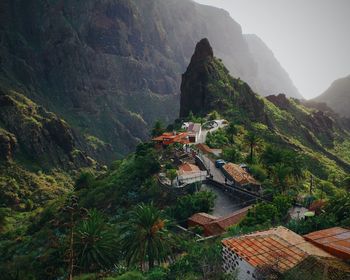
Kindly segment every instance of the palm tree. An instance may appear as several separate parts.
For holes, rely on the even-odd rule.
[[[253,158],[254,148],[258,146],[261,141],[261,139],[258,135],[253,132],[248,132],[248,133],[245,137],[245,139],[248,144],[250,148],[250,161],[253,162]]]
[[[231,143],[235,142],[234,141],[233,139],[234,137],[237,133],[237,129],[234,123],[231,122],[226,128],[226,132]]]
[[[131,213],[128,222],[123,226],[121,231],[122,233],[121,241],[123,250],[126,255],[126,259],[129,265],[133,263],[140,263],[141,269],[143,268],[146,260],[148,260],[149,269],[153,269],[155,262],[163,262],[169,254],[170,250],[170,241],[169,234],[165,226],[166,221],[161,218],[161,212],[151,204],[148,205],[144,204],[139,204]]]
[[[162,134],[165,130],[161,121],[157,120],[159,121],[156,121],[153,128],[152,127],[151,135],[152,137],[156,137],[162,135]]]
[[[94,272],[103,269],[108,269],[112,267],[119,258],[120,254],[118,243],[118,237],[115,229],[111,227],[107,224],[103,215],[96,210],[90,210],[88,213],[88,219],[84,220],[78,224],[75,234],[75,242],[74,247],[77,258],[77,264],[82,272]]]
[[[292,168],[282,163],[278,163],[272,167],[272,172],[274,176],[276,183],[281,188],[281,192],[284,193],[286,189],[286,185],[288,177],[292,174],[293,171]]]

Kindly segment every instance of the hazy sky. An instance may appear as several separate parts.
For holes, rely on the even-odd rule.
[[[258,35],[271,49],[282,66],[286,69],[294,83],[304,97],[308,99],[317,96],[327,89],[334,80],[345,76],[350,75],[350,0],[194,0],[200,3],[223,8],[230,12],[231,16],[241,25],[244,33],[253,33]]]

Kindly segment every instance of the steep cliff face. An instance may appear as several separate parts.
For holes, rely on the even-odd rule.
[[[180,105],[180,117],[184,118],[191,112],[195,114],[204,116],[214,110],[222,112],[235,111],[239,111],[243,115],[248,117],[253,121],[259,121],[264,123],[268,123],[264,110],[264,104],[251,89],[248,85],[239,79],[234,79],[221,61],[214,57],[209,41],[205,38],[198,42],[190,63],[186,71],[182,77]]]
[[[257,36],[253,34],[245,35],[244,36],[250,51],[256,63],[257,69],[257,74],[256,81],[258,90],[259,89],[258,93],[265,96],[273,94],[283,93],[289,97],[292,97],[301,99],[303,98],[291,80],[288,74],[277,60],[273,53],[261,39]]]
[[[337,113],[341,116],[345,117],[350,118],[350,76],[345,77],[334,81],[332,84],[324,93],[312,100],[314,101],[319,102],[324,102]]]
[[[20,91],[37,103],[60,115],[71,125],[80,131],[92,134],[111,144],[116,157],[131,151],[140,140],[149,137],[148,130],[157,118],[169,122],[178,116],[181,75],[185,70],[192,53],[193,46],[200,38],[209,37],[217,56],[221,57],[233,75],[251,83],[257,92],[263,92],[261,86],[264,81],[258,81],[258,67],[242,34],[240,26],[223,10],[197,4],[188,0],[156,0],[148,1],[126,0],[69,1],[19,0],[14,1],[6,0],[0,2],[0,83]]]
[[[12,161],[21,163],[25,162],[29,162],[46,170],[53,168],[61,168],[66,170],[75,169],[82,167],[92,167],[95,162],[92,157],[101,153],[108,153],[108,145],[95,150],[89,146],[88,141],[84,141],[82,136],[76,135],[69,125],[63,120],[52,113],[39,106],[26,97],[16,92],[2,89],[0,91],[0,153],[2,161]]]

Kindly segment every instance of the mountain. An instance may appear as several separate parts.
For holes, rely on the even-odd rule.
[[[196,115],[204,116],[210,112],[215,110],[220,111],[231,111],[236,109],[242,112],[249,114],[251,119],[258,121],[265,122],[265,117],[263,103],[257,97],[248,85],[239,79],[232,78],[222,62],[214,57],[212,48],[207,38],[198,41],[190,63],[186,71],[182,77],[180,105],[180,119],[188,116],[190,112]]]
[[[247,34],[249,35],[244,35],[250,51],[256,62],[257,68],[257,74],[258,90],[257,92],[265,96],[272,94],[283,93],[290,97],[298,98],[299,99],[303,99],[302,96],[294,85],[288,74],[281,65],[275,57],[273,53],[263,41],[257,36],[253,34]]]
[[[333,82],[331,86],[323,93],[319,96],[313,99],[313,101],[320,102],[324,102],[337,113],[341,116],[350,118],[350,75],[349,76],[339,79]]]
[[[322,111],[306,107],[298,99],[288,98],[283,94],[262,97],[253,92],[249,85],[240,79],[233,78],[220,60],[216,58],[208,40],[203,38],[196,46],[195,51],[186,72],[182,75],[180,118],[187,118],[191,112],[196,115],[205,116],[213,111],[219,112],[223,117],[237,125],[242,125],[248,130],[254,130],[269,143],[278,146],[291,148],[303,154],[307,159],[309,168],[319,177],[327,178],[329,173],[340,172],[344,175],[350,171],[350,153],[344,152],[350,143],[349,139],[350,129],[339,119]]]
[[[38,105],[20,93],[0,87],[0,205],[20,210],[27,205],[36,206],[42,205],[58,195],[68,191],[73,184],[72,179],[77,171],[84,169],[101,169],[100,162],[107,158],[111,150],[110,146],[90,135],[81,135],[73,129],[62,119],[55,114]]]
[[[149,137],[149,129],[158,118],[168,124],[178,115],[180,79],[181,75],[185,70],[191,55],[193,46],[200,38],[207,37],[211,41],[215,52],[224,62],[233,75],[250,83],[255,91],[264,94],[284,92],[291,95],[295,94],[293,87],[286,88],[288,78],[280,68],[269,71],[269,76],[286,77],[277,79],[267,79],[260,69],[264,67],[260,64],[275,65],[275,59],[270,55],[261,60],[251,51],[256,44],[243,35],[240,25],[234,21],[226,11],[196,3],[189,0],[157,0],[149,1],[127,0],[66,1],[22,0],[15,1],[5,0],[0,2],[0,84],[25,96],[56,114],[79,133],[92,135],[112,145],[111,158],[117,158],[130,152],[141,140]],[[263,86],[266,78],[269,83],[268,87]],[[274,61],[265,63],[270,58]]]

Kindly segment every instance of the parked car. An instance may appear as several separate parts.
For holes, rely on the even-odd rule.
[[[225,162],[227,161],[221,160],[223,159],[219,159],[215,161],[215,166],[216,168],[220,168],[227,163]]]

